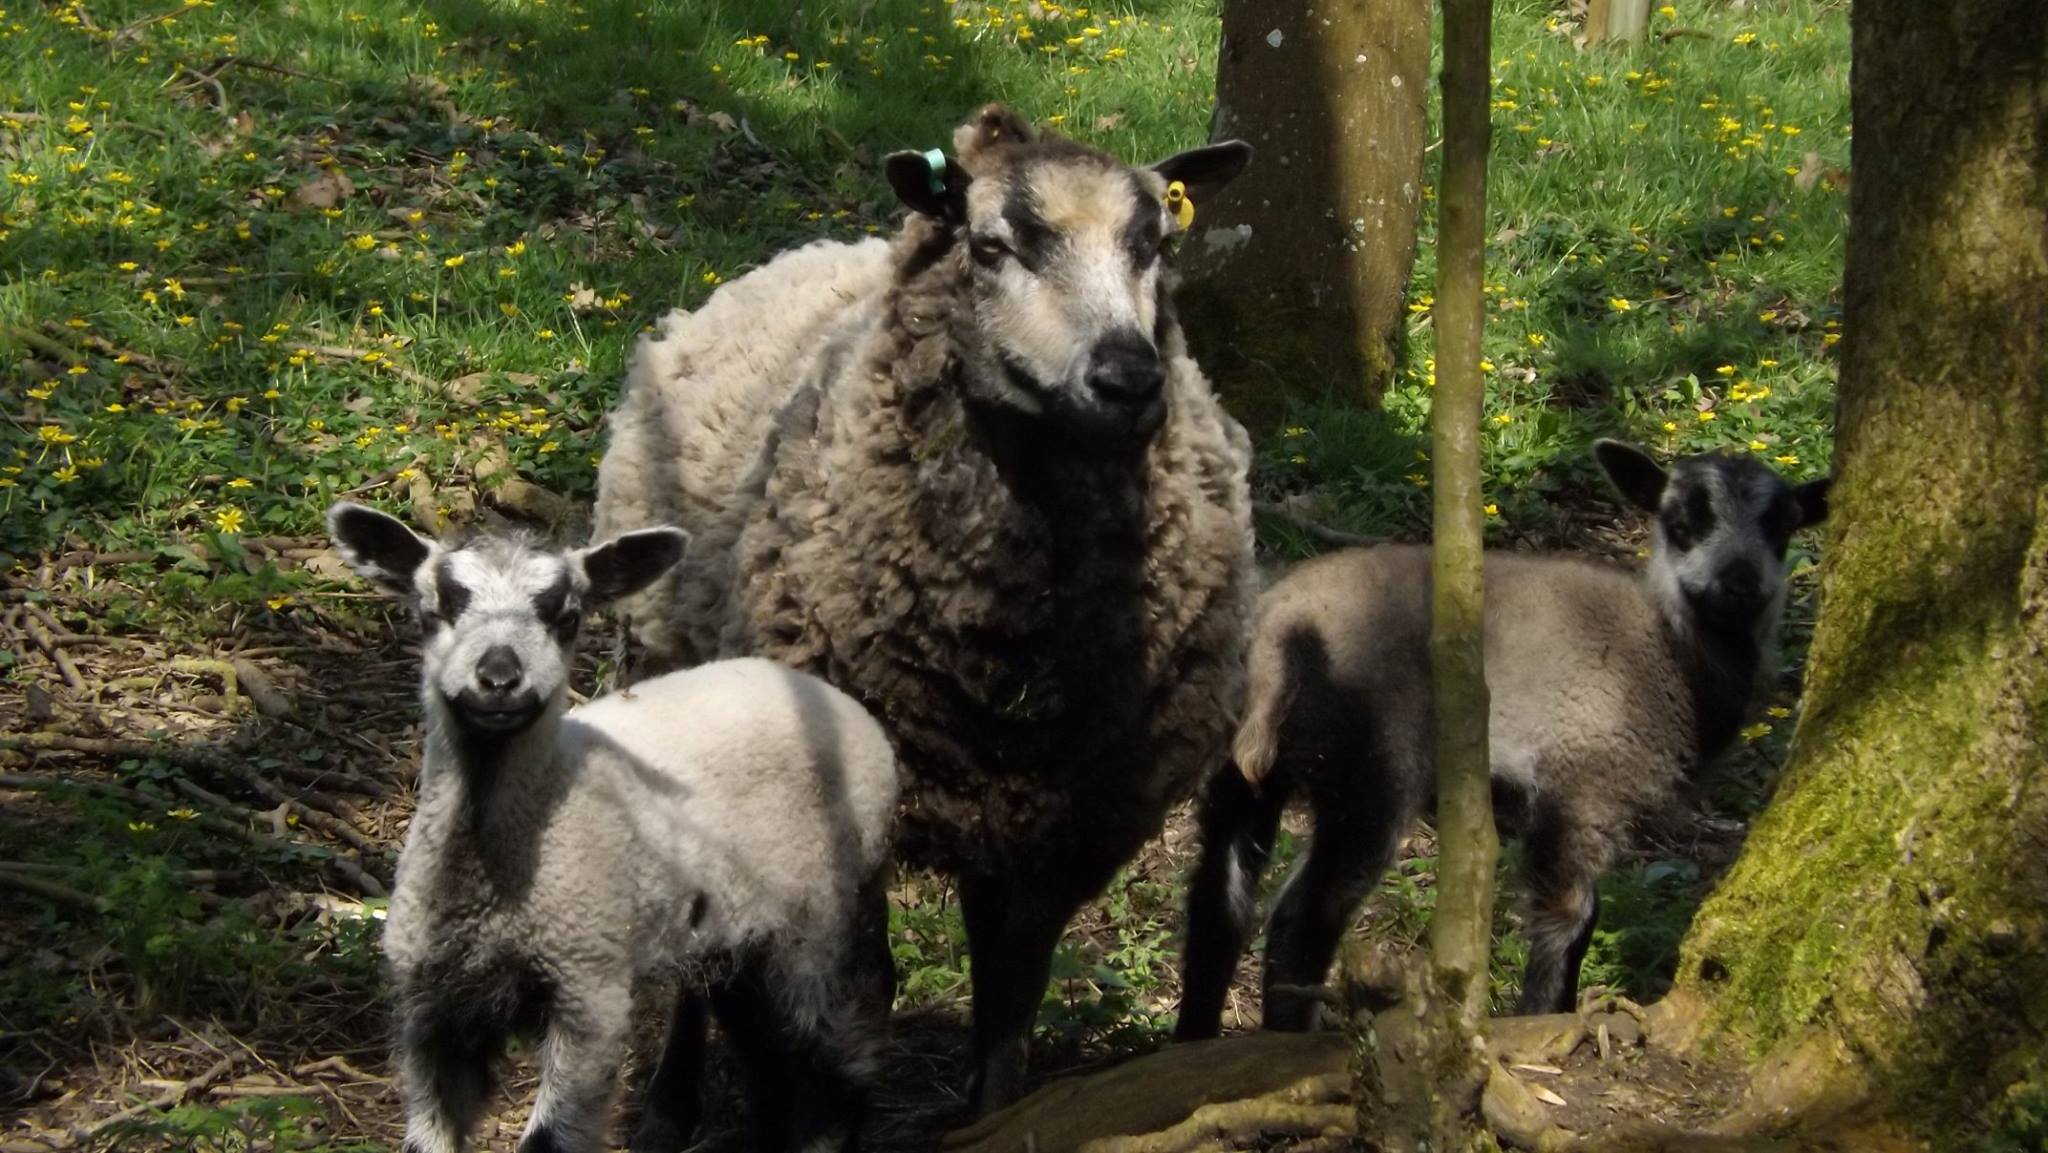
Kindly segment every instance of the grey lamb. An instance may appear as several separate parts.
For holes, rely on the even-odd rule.
[[[890,156],[887,176],[912,213],[895,243],[811,244],[720,288],[697,312],[671,314],[637,352],[600,472],[597,520],[602,532],[675,522],[700,539],[676,577],[626,605],[636,637],[658,664],[758,653],[819,674],[871,707],[894,738],[907,774],[899,849],[906,860],[959,877],[974,975],[975,1101],[986,1110],[1021,1093],[1027,1040],[1064,924],[1162,824],[1165,812],[1221,757],[1239,703],[1253,582],[1247,439],[1189,356],[1169,298],[1176,217],[1163,202],[1173,181],[1198,205],[1244,167],[1248,146],[1218,143],[1142,168],[1032,127],[1001,106],[988,106],[955,133],[956,154],[933,171],[918,152]]]
[[[574,1153],[603,1146],[612,1088],[630,1027],[636,978],[680,969],[684,986],[633,1147],[661,1153],[682,1149],[696,1123],[708,998],[747,1067],[756,1140],[767,1150],[850,1146],[893,989],[886,939],[886,860],[898,786],[888,738],[859,704],[816,679],[761,660],[728,661],[662,677],[566,710],[567,672],[585,609],[646,586],[681,559],[688,537],[676,528],[647,529],[564,554],[512,537],[483,537],[452,548],[417,535],[388,515],[343,501],[327,514],[332,538],[358,573],[412,597],[425,628],[421,689],[426,731],[417,807],[404,845],[383,942],[397,981],[407,1153],[458,1153],[489,1088],[492,1063],[508,1034],[545,1026],[539,1094],[519,1146],[522,1153]]]
[[[1530,901],[1525,923],[1531,945],[1520,1005],[1522,1012],[1562,1012],[1575,1007],[1578,973],[1598,915],[1597,880],[1628,842],[1633,821],[1672,803],[1690,773],[1729,745],[1757,694],[1774,677],[1776,636],[1784,600],[1784,559],[1791,534],[1825,518],[1827,480],[1793,486],[1753,458],[1714,454],[1679,458],[1668,472],[1633,446],[1601,440],[1595,456],[1624,498],[1655,516],[1649,560],[1640,575],[1575,559],[1488,552],[1485,561],[1484,661],[1488,685],[1491,770],[1502,824],[1522,836]],[[1322,982],[1342,933],[1434,796],[1430,551],[1425,546],[1381,546],[1333,553],[1295,568],[1263,596],[1249,659],[1249,698],[1230,766],[1213,776],[1202,807],[1203,854],[1190,895],[1179,1038],[1215,1036],[1228,986],[1253,928],[1254,896],[1285,803],[1305,790],[1314,817],[1314,844],[1275,902],[1266,948],[1264,1025],[1277,1029],[1309,1028],[1315,1002],[1299,990]]]

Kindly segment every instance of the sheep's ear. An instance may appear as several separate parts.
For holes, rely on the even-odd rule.
[[[971,179],[966,170],[936,150],[931,152],[901,151],[890,154],[885,160],[885,174],[898,199],[912,211],[955,224],[965,218],[965,194]]]
[[[670,570],[682,558],[690,540],[689,534],[677,528],[661,527],[626,533],[601,544],[569,554],[572,568],[580,573],[590,602],[600,603],[640,591]]]
[[[1667,473],[1653,458],[1635,446],[1611,439],[1599,439],[1594,444],[1594,452],[1600,467],[1620,494],[1637,507],[1650,512],[1658,511],[1667,480]]]
[[[1169,182],[1181,182],[1191,200],[1199,203],[1212,197],[1245,170],[1253,155],[1253,146],[1241,140],[1230,140],[1178,153],[1153,165],[1151,169]]]
[[[1831,478],[1822,478],[1796,486],[1794,492],[1801,514],[1800,527],[1808,527],[1825,522],[1829,511],[1829,496],[1831,489]]]
[[[363,577],[402,593],[414,592],[416,575],[440,547],[436,543],[415,533],[401,521],[380,511],[344,500],[331,506],[326,517],[331,539],[346,562]]]

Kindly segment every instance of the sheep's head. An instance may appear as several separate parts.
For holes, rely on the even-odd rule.
[[[1148,440],[1165,416],[1163,344],[1171,327],[1169,248],[1191,205],[1202,203],[1243,170],[1251,147],[1235,140],[1184,152],[1148,167],[1132,167],[1098,150],[1035,129],[1002,105],[989,105],[954,133],[955,156],[935,165],[918,151],[893,154],[886,163],[891,184],[908,208],[937,220],[965,250],[975,312],[974,385],[987,401],[1059,420],[1089,435],[1128,441]]]
[[[627,533],[587,549],[552,551],[520,536],[481,536],[452,547],[414,533],[396,518],[352,502],[337,502],[326,514],[331,537],[344,559],[364,577],[411,598],[423,624],[423,690],[430,711],[440,711],[467,732],[504,736],[523,731],[565,699],[575,639],[586,608],[645,588],[681,559],[689,537],[679,529],[657,528]]]
[[[1784,596],[1784,560],[1792,533],[1825,520],[1830,481],[1824,478],[1794,486],[1753,457],[1719,453],[1698,454],[1675,459],[1668,471],[1639,449],[1611,439],[1595,442],[1596,459],[1620,494],[1655,518],[1647,574],[1669,614],[1720,633],[1769,635],[1776,627]]]

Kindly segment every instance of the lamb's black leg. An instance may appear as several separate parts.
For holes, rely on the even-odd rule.
[[[1175,1033],[1175,1040],[1208,1039],[1218,1034],[1228,989],[1256,924],[1258,884],[1269,858],[1276,832],[1293,780],[1282,770],[1270,775],[1256,794],[1234,766],[1226,763],[1208,782],[1200,810],[1202,854],[1190,887],[1182,973],[1183,987]]]
[[[837,1055],[811,1027],[793,1028],[759,966],[749,966],[712,991],[712,1005],[724,1032],[739,1057],[747,1087],[749,1126],[754,1147],[762,1153],[827,1150],[848,1151],[855,1149],[865,1100],[855,1079],[837,1065]]]
[[[503,1042],[502,1034],[478,1028],[474,1020],[457,1022],[440,1019],[430,1010],[412,1010],[404,1016],[399,1047],[399,1080],[406,1113],[406,1130],[401,1153],[459,1153],[491,1086],[491,1063]]]
[[[1540,805],[1523,843],[1528,873],[1529,902],[1524,925],[1531,949],[1517,1011],[1522,1014],[1565,1013],[1575,1011],[1580,969],[1598,920],[1598,878],[1612,856],[1608,840],[1578,826],[1554,808]]]
[[[1269,925],[1263,992],[1263,1027],[1283,1031],[1306,1031],[1313,1025],[1317,1000],[1294,990],[1323,985],[1340,940],[1361,903],[1377,883],[1397,853],[1405,823],[1399,808],[1376,796],[1372,804],[1356,804],[1357,798],[1330,795],[1311,789],[1316,828],[1309,852],[1279,896]]]
[[[1024,1090],[1030,1035],[1047,987],[1053,954],[1078,901],[1060,899],[1027,880],[981,874],[961,878],[961,897],[973,971],[973,1024],[975,1071],[970,1086],[970,1099],[977,1115],[985,1115],[1020,1098]]]
[[[708,1002],[705,996],[686,983],[678,995],[667,1038],[655,1070],[646,1087],[642,1116],[630,1147],[633,1153],[677,1153],[686,1146],[702,1119],[701,1083],[705,1064],[708,1024]]]

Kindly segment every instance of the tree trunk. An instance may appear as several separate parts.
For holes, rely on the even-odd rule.
[[[1435,708],[1440,856],[1437,912],[1432,928],[1432,949],[1443,989],[1461,1006],[1465,1027],[1474,1028],[1486,1016],[1495,866],[1500,851],[1492,812],[1487,730],[1489,697],[1483,671],[1483,545],[1479,439],[1485,393],[1480,363],[1484,315],[1483,291],[1490,83],[1490,0],[1443,0],[1444,62],[1441,82],[1444,132],[1436,302],[1438,382],[1432,401],[1433,461],[1433,622],[1430,646]]]
[[[2006,1089],[2029,1083],[2037,1105],[2048,1092],[2048,774],[2043,745],[2048,706],[2048,247],[2048,9],[2038,0],[1856,0],[1853,19],[1853,182],[1832,523],[1802,719],[1779,790],[1727,879],[1700,913],[1685,948],[1680,992],[1701,995],[1712,1019],[1780,1052],[1832,1053],[1835,1078],[1807,1078],[1813,1089],[1852,1087],[1947,1144],[1979,1130]]]
[[[1430,0],[1330,0],[1323,6],[1280,0],[1225,0],[1212,138],[1244,138],[1257,149],[1254,165],[1211,204],[1202,204],[1183,258],[1186,274],[1179,304],[1198,355],[1235,413],[1255,427],[1271,427],[1291,397],[1336,395],[1375,404],[1393,376],[1405,319],[1403,301],[1414,256],[1422,177],[1430,38]]]

